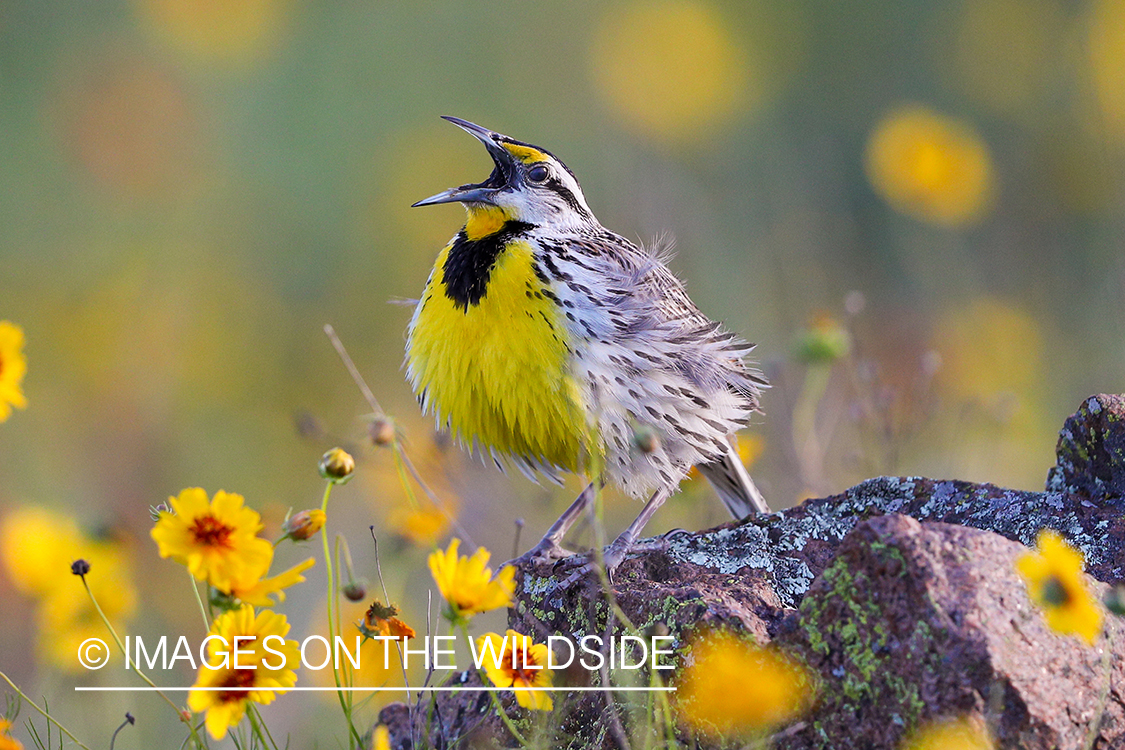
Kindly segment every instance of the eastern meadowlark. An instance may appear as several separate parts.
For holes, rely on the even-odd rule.
[[[574,174],[552,153],[457,118],[445,117],[484,143],[495,164],[486,181],[453,188],[418,202],[414,206],[461,202],[467,210],[466,224],[440,253],[409,325],[406,349],[407,374],[422,407],[464,444],[491,455],[500,467],[509,462],[528,474],[567,471],[585,475],[591,483],[527,555],[534,560],[556,559],[569,554],[559,546],[563,536],[593,498],[595,483],[613,482],[632,497],[650,497],[638,517],[606,551],[605,562],[611,570],[622,561],[653,513],[676,489],[689,470],[698,465],[735,518],[768,509],[732,446],[732,437],[759,408],[759,392],[768,382],[744,358],[753,347],[701,313],[660,258],[601,226],[589,208]]]

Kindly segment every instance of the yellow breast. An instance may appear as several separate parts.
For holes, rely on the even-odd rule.
[[[566,332],[556,305],[546,296],[534,270],[532,247],[520,238],[502,244],[484,283],[483,292],[473,303],[458,302],[447,291],[445,278],[452,245],[442,251],[409,328],[407,362],[414,392],[448,424],[456,437],[508,454],[579,472],[588,433],[579,390],[569,371]]]

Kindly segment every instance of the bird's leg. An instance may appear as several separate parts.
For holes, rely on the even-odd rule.
[[[674,488],[664,487],[654,492],[634,521],[605,550],[605,563],[607,574],[611,574],[624,560],[626,555],[635,547],[640,535],[650,519],[671,495]]]
[[[575,554],[561,547],[561,542],[565,535],[594,499],[594,484],[590,483],[578,496],[548,530],[540,541],[530,550],[508,563],[518,566],[523,563],[536,564],[546,562],[550,563],[570,556]]]

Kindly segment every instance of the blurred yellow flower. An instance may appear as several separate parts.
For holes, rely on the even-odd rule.
[[[13,725],[7,718],[0,717],[0,750],[23,750],[23,744],[11,736],[10,731]]]
[[[937,323],[933,347],[940,353],[942,365],[938,375],[942,386],[957,397],[969,400],[988,400],[1004,394],[1013,394],[1027,401],[1033,397],[1043,373],[1043,341],[1036,322],[1026,311],[995,298],[978,298],[969,302],[955,305],[941,315]]]
[[[1065,12],[1058,0],[975,0],[960,5],[958,25],[951,55],[948,47],[943,45],[942,63],[953,63],[960,87],[980,105],[1006,115],[1041,116],[1044,95],[1050,91],[1049,83],[1061,60],[1063,39],[1066,29]]]
[[[455,538],[450,543],[446,551],[435,551],[428,557],[428,564],[435,582],[444,598],[449,602],[454,618],[465,618],[502,607],[511,607],[514,593],[514,568],[506,565],[493,579],[491,569],[486,566],[491,554],[482,546],[470,557],[458,556],[460,540]]]
[[[13,408],[26,409],[27,402],[22,390],[22,381],[26,371],[26,360],[23,354],[24,336],[22,329],[6,320],[0,320],[0,422],[5,422],[9,417]]]
[[[1098,0],[1093,6],[1089,21],[1089,61],[1095,90],[1104,119],[1104,127],[1098,127],[1099,132],[1109,131],[1119,146],[1125,146],[1125,4],[1117,0]]]
[[[272,544],[256,535],[263,527],[258,512],[244,506],[244,499],[240,495],[218,491],[210,502],[202,488],[189,488],[169,500],[173,512],[162,512],[150,535],[158,544],[161,557],[170,557],[186,566],[197,579],[207,581],[221,591],[228,593],[235,589],[246,590],[255,585],[269,569],[273,554]]]
[[[134,0],[136,11],[154,30],[184,52],[198,59],[225,62],[251,61],[272,50],[282,40],[290,14],[290,0],[155,0]]]
[[[380,724],[375,727],[373,734],[373,742],[372,746],[373,750],[391,750],[389,730],[386,725]]]
[[[610,9],[604,14],[593,37],[591,52],[592,73],[599,89],[610,108],[628,124],[649,136],[668,141],[699,140],[703,132],[728,122],[748,97],[751,78],[751,61],[731,33],[727,22],[713,4],[697,0],[660,0],[656,2],[634,2]]]
[[[414,638],[416,634],[415,630],[399,618],[397,608],[390,605],[384,605],[376,599],[368,608],[364,616],[357,624],[361,633],[368,637],[391,637],[398,640]]]
[[[891,112],[876,126],[868,142],[866,152],[866,171],[873,188],[897,211],[929,223],[949,227],[965,226],[977,222],[991,207],[995,191],[994,169],[987,145],[969,123],[937,113],[920,105],[907,105]]]
[[[933,722],[923,727],[909,737],[903,745],[901,750],[992,750],[994,745],[983,722],[966,719],[956,719]]]
[[[311,557],[304,561],[275,576],[264,578],[245,588],[241,588],[237,585],[229,591],[225,592],[245,603],[257,606],[268,607],[286,600],[284,589],[306,580],[301,574],[315,565],[315,559]]]
[[[1048,626],[1059,633],[1076,635],[1092,645],[1102,628],[1104,614],[1099,602],[1092,595],[1086,583],[1083,573],[1084,562],[1081,553],[1069,546],[1057,532],[1043,529],[1038,535],[1036,551],[1024,554],[1016,562],[1016,568],[1027,584],[1032,601],[1042,607]]]
[[[7,573],[17,590],[36,599],[38,605],[35,613],[37,648],[40,657],[60,670],[76,673],[85,672],[76,659],[78,644],[90,637],[107,637],[106,629],[80,581],[71,573],[70,564],[81,557],[90,563],[86,580],[103,611],[115,629],[122,629],[135,610],[137,598],[132,557],[128,548],[119,542],[93,539],[82,533],[74,519],[34,505],[13,510],[0,525],[0,555]]]
[[[42,597],[61,584],[70,585],[68,567],[71,562],[80,557],[88,557],[90,543],[82,533],[74,519],[38,506],[24,506],[8,514],[0,525],[0,558],[11,581],[22,594]]]
[[[220,616],[213,622],[209,635],[218,637],[207,642],[207,662],[201,665],[193,688],[226,688],[222,690],[193,690],[189,693],[188,706],[194,713],[206,712],[206,727],[213,738],[219,740],[243,718],[248,700],[267,705],[297,682],[295,670],[301,659],[297,641],[284,639],[290,629],[285,616],[266,610],[255,615],[253,606],[245,605]],[[239,653],[235,655],[236,642]]]
[[[394,533],[421,547],[432,547],[449,532],[451,524],[449,513],[431,504],[424,507],[409,507],[405,505],[398,505],[389,515],[388,522]]]
[[[803,666],[773,649],[760,647],[747,638],[724,631],[712,631],[692,640],[691,661],[681,672],[676,697],[677,708],[683,719],[696,730],[712,736],[743,737],[764,735],[793,719],[805,710],[812,698],[811,678]]]
[[[544,644],[535,644],[532,638],[509,629],[504,637],[491,631],[476,639],[477,650],[489,680],[495,686],[501,688],[513,688],[518,704],[530,710],[553,710],[553,701],[548,691],[525,689],[549,687],[553,686],[552,671],[547,669],[548,647]]]
[[[798,360],[811,365],[828,364],[847,356],[851,350],[851,337],[847,329],[831,315],[823,313],[816,315],[809,327],[799,337],[796,346],[795,355]]]

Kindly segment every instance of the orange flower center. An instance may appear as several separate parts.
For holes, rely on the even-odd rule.
[[[518,652],[506,654],[506,658],[503,663],[506,671],[514,683],[520,683],[531,684],[542,670],[535,668],[536,664],[524,647],[520,647]]]
[[[247,688],[254,687],[255,669],[235,669],[222,685],[226,690],[218,691],[218,700],[223,703],[247,699],[248,694]]]
[[[230,547],[229,538],[234,528],[221,522],[209,513],[197,517],[194,521],[190,530],[198,544],[211,547]]]

